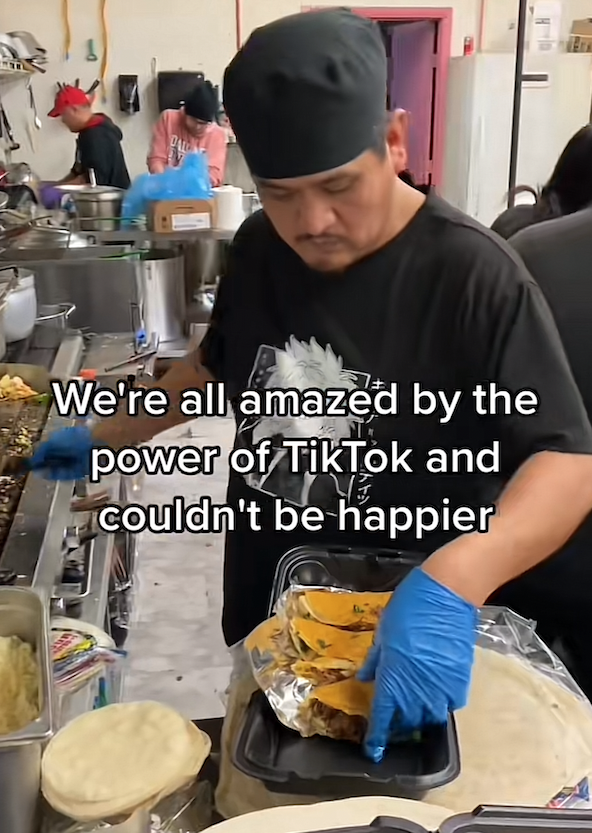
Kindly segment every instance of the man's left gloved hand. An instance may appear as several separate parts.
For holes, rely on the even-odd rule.
[[[477,634],[478,613],[476,608],[430,576],[422,568],[415,568],[398,587],[382,616],[374,645],[359,676],[362,681],[376,681],[372,713],[364,746],[366,754],[376,762],[382,760],[391,734],[414,730],[426,725],[446,722],[448,713],[464,707],[467,702]]]

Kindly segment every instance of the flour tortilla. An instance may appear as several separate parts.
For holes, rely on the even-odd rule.
[[[70,818],[80,822],[95,822],[109,820],[122,816],[129,816],[138,810],[144,809],[151,810],[163,799],[187,787],[194,781],[211,749],[211,739],[192,724],[188,722],[187,727],[194,744],[195,756],[184,772],[179,772],[175,779],[167,784],[158,794],[154,794],[139,804],[137,800],[125,799],[96,802],[92,801],[83,803],[71,802],[56,794],[44,783],[43,791],[46,799],[53,809]]]
[[[305,806],[291,806],[277,807],[251,813],[216,824],[216,833],[259,833],[263,830],[272,830],[276,833],[308,833],[315,830],[326,830],[331,828],[365,826],[381,815],[400,818],[419,824],[428,831],[436,831],[444,821],[453,814],[450,810],[437,806],[404,799],[384,797],[363,797],[334,801],[323,802]]]
[[[158,703],[145,702],[113,705],[81,716],[64,728],[50,741],[42,762],[42,789],[49,803],[58,811],[79,821],[94,821],[130,812],[138,807],[153,806],[162,798],[181,788],[197,775],[209,753],[211,746],[209,738],[173,710]]]
[[[470,812],[479,804],[544,806],[564,787],[574,785],[592,772],[592,707],[552,680],[516,658],[478,648],[468,707],[456,714],[461,751],[462,773],[456,781],[447,786],[431,792],[425,800],[449,807],[456,812]]]

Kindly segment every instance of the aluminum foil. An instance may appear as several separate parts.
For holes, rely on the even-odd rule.
[[[311,695],[315,687],[309,680],[297,676],[290,667],[290,657],[277,648],[286,640],[290,614],[296,595],[307,590],[347,593],[352,591],[337,588],[292,586],[281,596],[276,605],[274,618],[259,626],[243,644],[256,682],[265,694],[275,714],[283,725],[298,732],[305,738],[317,733],[310,724],[302,707]],[[480,647],[519,659],[531,668],[552,679],[584,702],[588,702],[584,694],[571,676],[564,664],[536,634],[536,622],[525,619],[507,608],[487,606],[480,610],[477,642]],[[270,644],[270,632],[275,629],[280,638],[273,642],[273,651]]]

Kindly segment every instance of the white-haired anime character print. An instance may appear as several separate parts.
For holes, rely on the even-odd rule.
[[[267,416],[246,418],[240,426],[238,437],[240,445],[251,447],[258,445],[263,439],[271,439],[273,448],[271,463],[266,474],[250,474],[245,476],[247,484],[253,488],[301,506],[315,505],[330,513],[336,510],[338,498],[350,499],[355,478],[354,473],[332,474],[309,474],[304,464],[300,473],[290,472],[288,451],[281,446],[282,439],[307,439],[314,438],[328,440],[333,449],[346,439],[364,439],[365,427],[369,420],[351,415],[342,417],[326,416]],[[345,369],[341,358],[336,355],[329,344],[324,348],[313,338],[308,342],[301,342],[292,336],[282,349],[264,345],[259,349],[249,383],[250,389],[290,389],[300,391],[338,389],[349,391],[369,386],[370,375]]]

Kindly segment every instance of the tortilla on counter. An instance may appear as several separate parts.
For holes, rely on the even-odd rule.
[[[216,825],[220,833],[259,833],[263,830],[272,830],[276,833],[307,833],[312,830],[323,830],[342,827],[351,828],[370,825],[376,818],[383,816],[405,819],[421,826],[430,831],[437,830],[443,822],[453,814],[445,808],[433,806],[406,799],[382,797],[362,797],[311,804],[307,806],[278,806],[244,814],[226,820]],[[277,794],[272,797],[277,800]]]
[[[375,630],[381,615],[391,598],[392,593],[355,593],[320,590],[304,591],[299,601],[300,609],[317,622],[345,629],[358,631]]]
[[[370,631],[351,632],[302,618],[296,618],[290,624],[290,631],[294,644],[302,659],[309,660],[318,656],[335,658],[339,660],[348,659],[355,664],[356,668],[360,667],[373,643],[374,633]]]
[[[461,750],[462,770],[460,776],[452,783],[429,793],[426,801],[445,805],[457,812],[469,812],[478,804],[535,806],[544,807],[563,787],[576,785],[583,777],[592,775],[592,708],[558,683],[516,657],[503,655],[488,649],[477,648],[468,705],[455,715]]]
[[[360,744],[366,731],[367,721],[371,710],[374,687],[372,683],[361,682],[354,677],[335,683],[317,687],[307,700],[303,707],[311,729],[317,734],[340,740],[347,740]]]

